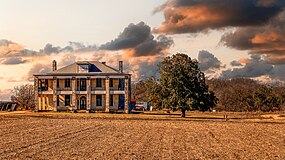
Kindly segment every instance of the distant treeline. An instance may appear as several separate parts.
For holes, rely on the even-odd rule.
[[[213,109],[220,111],[246,112],[258,111],[262,111],[266,112],[271,111],[279,111],[285,109],[284,105],[285,101],[285,86],[279,85],[269,85],[261,84],[254,80],[243,78],[236,78],[232,79],[215,79],[207,80],[206,82],[209,87],[209,90],[213,91],[218,99],[217,105]],[[160,109],[159,102],[160,101],[157,95],[150,92],[155,86],[159,82],[149,79],[147,80],[142,80],[136,83],[132,84],[132,98],[139,100],[151,102],[154,107]],[[153,101],[153,95],[156,96],[157,101]],[[155,91],[159,93],[159,90]]]
[[[215,109],[219,111],[233,111],[237,112],[254,111],[266,111],[264,112],[273,111],[279,111],[284,109],[285,95],[285,87],[281,85],[271,85],[261,84],[256,81],[250,79],[242,78],[237,78],[233,79],[218,79],[206,80],[210,90],[214,91],[218,99],[217,107],[216,105]]]

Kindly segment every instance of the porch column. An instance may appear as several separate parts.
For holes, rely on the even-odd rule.
[[[91,108],[91,81],[90,77],[87,77],[86,88],[87,86],[86,90],[87,88],[87,98],[86,96],[87,102],[87,110],[90,110]]]
[[[41,103],[42,105],[41,97],[38,97],[38,98],[37,102],[39,103],[36,103],[37,108],[38,106],[37,111],[42,110],[42,106]]]
[[[43,95],[42,98],[42,110],[46,110],[46,106],[45,97],[47,96]]]
[[[106,85],[105,83],[106,89],[106,105],[105,112],[109,112],[110,110],[110,106],[109,102],[110,98],[110,90],[109,81],[109,77],[106,77]]]
[[[38,111],[39,109],[39,103],[38,98],[39,100],[38,96],[39,98],[38,93],[38,84],[39,82],[37,77],[35,75],[34,77],[34,92],[35,98],[34,96],[35,104],[35,110]]]
[[[125,95],[124,93],[125,101],[124,112],[127,113],[128,113],[128,111],[130,103],[130,92],[131,94],[130,90],[130,86],[129,84],[131,80],[129,76],[126,76],[125,79],[124,90],[125,88]]]
[[[57,93],[56,95],[57,89],[57,77],[53,77],[53,110],[56,111],[57,111]]]
[[[47,94],[45,100],[46,98],[45,102],[46,100],[46,110],[49,110],[49,98]]]
[[[72,77],[71,82],[72,80],[71,85],[72,93],[71,102],[71,106],[74,107],[76,108],[74,109],[79,109],[77,108],[76,97],[76,78],[74,77]]]

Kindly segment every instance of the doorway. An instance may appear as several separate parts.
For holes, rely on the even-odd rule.
[[[86,110],[86,97],[84,96],[83,95],[80,99],[80,110]]]

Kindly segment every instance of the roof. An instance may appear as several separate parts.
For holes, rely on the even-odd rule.
[[[77,61],[77,62],[61,68],[57,70],[44,74],[33,74],[36,75],[94,75],[101,74],[99,75],[113,74],[118,75],[118,74],[122,75],[126,75],[126,73],[122,73],[117,69],[115,69],[109,66],[98,61]],[[79,65],[89,65],[89,71],[84,73],[78,71],[79,69]]]

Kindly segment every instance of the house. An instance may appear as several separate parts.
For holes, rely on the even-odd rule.
[[[93,61],[79,61],[64,67],[57,70],[57,62],[53,60],[52,71],[44,74],[34,74],[35,97],[36,107],[37,111],[46,111],[53,110],[51,111],[74,110],[99,111],[107,112],[116,111],[122,111],[127,113],[130,104],[131,90],[131,75],[123,72],[123,61],[119,61],[119,69],[115,69],[109,66],[105,62]]]

